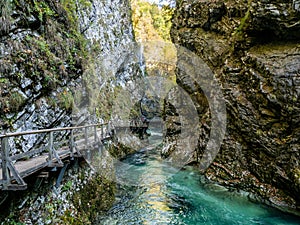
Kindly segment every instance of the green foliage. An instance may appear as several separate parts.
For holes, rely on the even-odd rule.
[[[25,100],[24,96],[17,92],[12,92],[10,95],[3,97],[0,99],[0,108],[2,112],[7,113],[14,113],[18,111],[25,103],[26,98]]]
[[[114,201],[115,191],[115,183],[111,181],[106,179],[98,174],[96,174],[82,189],[74,194],[73,199],[74,205],[79,212],[90,221],[96,220],[97,215],[103,211],[109,209],[112,205]]]
[[[70,110],[72,109],[74,104],[74,100],[73,96],[71,92],[65,89],[65,90],[59,93],[58,96],[58,101],[59,99],[58,105],[62,108],[67,109],[65,110]]]
[[[7,84],[9,81],[7,78],[0,78],[0,84]]]
[[[49,63],[50,61],[51,63],[54,56],[53,52],[52,54],[51,52],[48,44],[44,38],[41,37],[39,38],[32,39],[33,41],[34,42],[41,53],[42,54],[43,54],[49,59]]]
[[[2,93],[9,93],[1,97],[0,104],[0,116],[4,123],[10,124],[10,117],[7,116],[8,113],[17,113],[22,110],[26,103],[24,97],[17,92],[12,92],[12,90],[19,90],[25,79],[32,81],[27,88],[33,88],[41,85],[42,87],[38,94],[40,97],[51,96],[46,98],[49,105],[53,107],[61,107],[67,110],[71,110],[74,104],[74,100],[71,92],[66,87],[70,81],[78,78],[86,68],[88,58],[92,58],[87,50],[87,46],[88,42],[79,30],[78,11],[83,8],[91,8],[91,1],[87,0],[67,0],[55,1],[26,0],[22,1],[14,0],[0,0],[0,35],[6,35],[9,30],[10,22],[13,21],[10,16],[14,10],[16,15],[20,15],[21,20],[14,25],[29,28],[33,31],[22,39],[7,41],[7,45],[12,46],[13,51],[3,61],[1,67],[0,90],[7,90]],[[55,97],[51,93],[59,88],[64,90]],[[31,16],[35,17],[34,22],[29,22],[24,19]],[[18,68],[15,70],[11,69],[14,67]]]
[[[63,213],[65,214],[60,217],[61,222],[63,222],[63,224],[68,225],[78,225],[87,224],[91,224],[91,223],[86,216],[81,214],[81,215],[75,217],[71,211],[69,210],[67,210]]]
[[[38,17],[40,21],[44,21],[46,19],[44,18],[50,17],[55,15],[55,13],[48,5],[45,1],[40,1],[34,0],[34,8],[37,13],[38,13]]]
[[[248,24],[250,17],[250,13],[252,0],[248,0],[248,9],[244,17],[240,20],[240,24],[236,29],[234,32],[234,36],[236,40],[238,40],[243,39],[244,33],[248,25]]]
[[[1,224],[6,225],[25,225],[25,223],[20,222],[12,212],[8,217],[6,221],[3,223]]]
[[[133,12],[132,15],[132,21],[134,29],[135,34],[137,39],[142,39],[146,38],[152,40],[158,39],[158,37],[166,41],[171,41],[170,35],[170,31],[172,24],[171,20],[174,12],[174,9],[167,6],[160,8],[155,4],[152,4],[146,1],[140,0],[131,0],[131,4]]]
[[[19,110],[24,103],[25,103],[25,99],[24,96],[17,92],[15,92],[11,94],[9,100],[10,110],[14,112]]]
[[[74,183],[70,180],[66,182],[61,189],[63,191],[69,191],[71,188],[73,184]]]
[[[250,13],[250,9],[248,9],[248,10],[243,18],[241,19],[239,27],[236,29],[235,33],[236,35],[240,35],[243,34],[243,33],[247,26],[247,23],[249,19]]]
[[[170,31],[172,24],[171,20],[174,12],[174,9],[167,6],[165,6],[162,8],[161,9],[156,6],[157,5],[152,5],[150,12],[153,19],[153,25],[155,29],[163,39],[167,41],[171,41],[170,35]]]
[[[92,7],[92,3],[90,1],[86,0],[62,0],[61,3],[63,7],[67,13],[68,21],[69,21],[72,28],[76,28],[74,29],[77,30],[76,27],[78,27],[78,15],[79,11],[78,7],[80,7],[81,10],[85,9],[90,8]]]
[[[12,19],[11,16],[12,8],[12,4],[11,0],[1,0],[0,3],[0,35],[2,35],[8,33],[10,28]]]

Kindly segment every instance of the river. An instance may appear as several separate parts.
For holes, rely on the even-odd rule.
[[[225,188],[214,184],[208,183],[195,168],[188,166],[181,170],[178,170],[170,166],[160,157],[158,145],[152,144],[129,156],[117,164],[116,170],[118,185],[116,201],[112,208],[104,215],[98,218],[97,224],[110,225],[117,224],[121,225],[147,224],[145,225],[164,224],[188,225],[205,224],[209,225],[258,224],[280,225],[287,224],[300,224],[299,218],[286,214],[268,206],[252,202],[243,194],[229,191]]]

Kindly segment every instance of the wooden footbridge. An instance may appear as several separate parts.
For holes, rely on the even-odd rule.
[[[0,190],[23,190],[27,188],[27,184],[24,182],[23,178],[42,170],[46,168],[63,167],[64,165],[63,160],[67,158],[81,157],[89,154],[91,149],[103,144],[105,140],[110,139],[113,132],[113,129],[110,123],[106,123],[102,124],[94,124],[82,126],[57,128],[19,132],[17,133],[8,133],[0,135],[1,147]],[[23,153],[13,154],[9,146],[9,141],[12,141],[14,138],[26,135],[37,135],[35,134],[45,135],[47,143],[43,146]],[[64,136],[63,140],[57,140],[59,136]]]

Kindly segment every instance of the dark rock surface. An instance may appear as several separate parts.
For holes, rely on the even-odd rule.
[[[177,1],[177,8],[175,12],[171,34],[173,42],[191,50],[204,60],[215,74],[222,87],[225,98],[227,110],[227,130],[225,139],[215,160],[205,173],[207,177],[222,184],[239,188],[254,193],[256,197],[285,210],[299,211],[300,203],[300,116],[300,26],[299,22],[300,14],[298,1],[250,1],[232,0],[226,1]],[[202,124],[197,153],[200,159],[206,143],[209,129],[204,129]],[[178,72],[177,79],[188,92],[193,87],[180,78],[182,77]],[[192,98],[196,105],[200,103],[198,101]],[[205,111],[199,113],[203,118]]]

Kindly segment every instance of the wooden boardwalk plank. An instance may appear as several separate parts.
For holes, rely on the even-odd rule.
[[[19,161],[17,161],[14,165],[16,169],[21,176],[23,178],[28,176],[48,166],[47,157],[48,159],[48,155],[46,152],[45,154],[31,158],[27,160]],[[68,157],[69,157],[70,153],[68,150],[60,150],[62,151],[58,151],[58,153],[60,157],[60,159],[64,159]],[[2,180],[2,169],[0,169],[0,180]],[[53,162],[56,162],[58,160],[53,160]]]
[[[42,148],[32,150],[28,152],[12,156],[7,158],[13,165],[11,168],[15,178],[11,178],[12,183],[6,186],[7,190],[17,190],[26,189],[26,185],[19,185],[23,182],[22,179],[48,167],[52,167],[63,166],[62,160],[70,157],[71,156],[73,157],[76,151],[72,153],[69,144],[67,139],[63,140],[66,145],[62,146],[59,150],[55,151],[51,161],[48,161],[49,157],[49,153],[43,151],[48,150],[48,146],[40,147]],[[103,132],[103,128],[100,129],[95,127],[99,124],[91,125],[78,127],[49,129],[47,130],[30,131],[0,135],[0,138],[4,138],[17,136],[24,135],[42,133],[46,132],[47,133],[52,134],[51,132],[57,131],[74,129],[83,128],[87,131],[87,127],[95,126],[94,132],[92,136],[90,132],[85,137],[84,133],[79,133],[75,137],[76,140],[73,139],[76,149],[80,151],[77,152],[77,156],[82,157],[84,152],[99,145],[104,143],[102,142],[111,138],[108,128],[107,127],[104,134]],[[0,189],[2,189],[4,184],[3,176],[2,171],[2,167],[0,167]],[[51,138],[52,142],[50,142],[50,150],[56,147]],[[26,160],[21,160],[29,157],[32,157]],[[37,156],[33,156],[37,154],[41,154]],[[19,178],[18,184],[16,182]],[[62,144],[62,140],[61,142],[58,144]],[[53,152],[49,151],[53,154]]]

